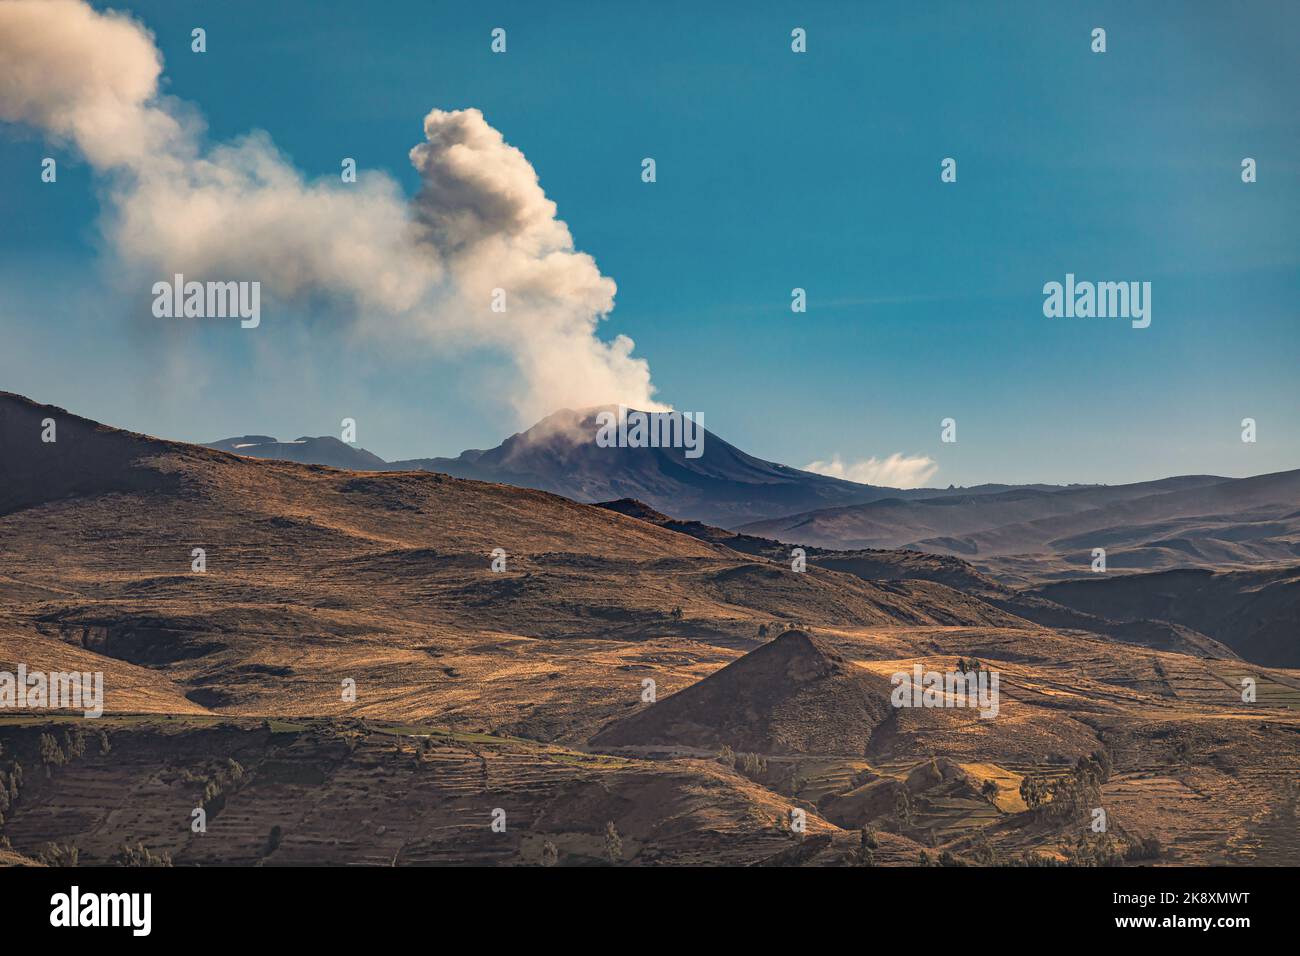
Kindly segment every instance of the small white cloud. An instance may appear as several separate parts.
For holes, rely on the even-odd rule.
[[[830,461],[815,461],[805,466],[803,470],[865,484],[904,489],[924,487],[938,470],[938,463],[927,456],[906,456],[895,452],[884,459],[872,458],[846,463],[836,453]]]

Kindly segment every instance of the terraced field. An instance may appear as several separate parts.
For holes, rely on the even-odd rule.
[[[606,863],[606,825],[614,823],[627,856],[643,864],[700,861],[755,863],[790,849],[794,837],[774,824],[789,813],[789,803],[711,761],[651,762],[588,754],[506,737],[448,732],[445,728],[370,725],[366,721],[262,722],[225,718],[106,718],[101,722],[110,750],[103,753],[96,737],[81,755],[51,766],[41,761],[39,735],[80,729],[82,721],[5,718],[0,724],[4,755],[26,767],[25,780],[3,832],[12,843],[38,855],[51,844],[77,847],[82,864],[103,864],[147,833],[150,851],[169,854],[176,865],[295,865],[327,862],[351,865],[400,865],[444,863],[537,864],[548,840],[563,864]],[[835,831],[814,812],[808,814],[806,839]],[[194,810],[206,805],[206,831],[193,832]],[[215,781],[217,795],[204,797]]]

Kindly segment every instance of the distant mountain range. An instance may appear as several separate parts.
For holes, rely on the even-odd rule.
[[[892,499],[913,499],[954,496],[969,498],[1015,490],[1049,494],[1061,489],[1045,485],[1017,486],[993,484],[963,489],[898,489],[868,485],[813,473],[751,456],[706,430],[702,456],[689,459],[682,448],[609,448],[596,445],[597,414],[612,407],[559,411],[489,450],[468,450],[454,458],[436,457],[389,462],[330,437],[302,438],[287,443],[263,436],[247,436],[210,443],[208,447],[253,457],[273,458],[359,470],[418,470],[547,491],[587,504],[630,497],[677,517],[727,527],[798,513]]]
[[[293,441],[282,442],[271,436],[248,435],[210,443],[206,447],[247,456],[322,465],[349,470],[390,470],[388,463],[378,456],[329,436],[299,438]]]
[[[1300,554],[1300,470],[1238,479],[1192,475],[1127,485],[1066,488],[1049,494],[1029,488],[982,496],[952,496],[919,500],[883,500],[792,515],[741,526],[744,533],[829,548],[907,548],[961,557],[1003,578],[1029,580],[1077,576],[1090,572],[1094,548],[1107,550],[1107,571],[1155,570],[1186,566],[1241,568],[1294,561]]]
[[[842,551],[902,548],[962,558],[1005,582],[1032,584],[1090,573],[1094,548],[1106,548],[1108,571],[1144,571],[1186,567],[1241,569],[1293,562],[1300,556],[1300,470],[1240,479],[1209,475],[1189,475],[1121,485],[983,485],[972,488],[897,489],[856,483],[753,457],[706,430],[701,457],[687,458],[684,448],[601,448],[596,442],[597,414],[612,407],[559,411],[488,450],[468,450],[457,456],[390,461],[330,437],[304,437],[288,443],[258,434],[228,439],[207,446],[239,454],[370,471],[418,470],[550,492],[584,503],[629,500],[679,522],[696,522],[786,544]]]

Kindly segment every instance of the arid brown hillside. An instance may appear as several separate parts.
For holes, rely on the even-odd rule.
[[[728,531],[699,522],[675,520],[634,499],[621,499],[598,506],[749,555],[765,557],[776,563],[787,563],[800,551],[808,564],[830,570],[841,571],[867,581],[931,581],[963,592],[1034,624],[1097,633],[1120,642],[1214,658],[1231,659],[1240,656],[1231,647],[1186,625],[1131,615],[1115,621],[1098,613],[1088,613],[1048,599],[1040,592],[1010,588],[956,557],[904,549],[877,549],[841,551],[789,543]],[[1234,641],[1236,632],[1224,636]]]
[[[736,750],[773,754],[835,754],[863,756],[874,729],[890,715],[889,681],[853,664],[830,646],[802,632],[789,631],[696,684],[602,731],[592,741],[595,746],[679,746],[715,752],[724,745]]]
[[[675,654],[684,640],[724,649],[754,647],[760,630],[806,621],[849,627],[889,624],[1018,627],[1028,623],[965,594],[929,581],[873,582],[814,568],[807,573],[555,495],[420,472],[364,473],[242,457],[105,428],[54,408],[10,396],[0,400],[0,440],[5,448],[7,505],[0,519],[0,535],[19,544],[0,555],[0,593],[6,594],[10,624],[129,663],[155,668],[177,693],[206,708],[235,713],[362,714],[402,719],[457,713],[474,701],[476,725],[539,720],[542,736],[563,735],[570,719],[584,723],[639,692],[634,673],[603,684],[583,715],[538,706],[550,698],[574,699],[577,668],[633,667],[639,655]],[[359,684],[356,706],[345,706],[337,688],[349,676]],[[41,442],[42,419],[55,420],[57,441]],[[544,662],[559,651],[577,660],[555,669]],[[204,551],[205,571],[192,571],[196,547]],[[504,571],[491,569],[496,548],[504,550]]]
[[[1283,567],[1249,571],[1215,572],[1203,568],[1060,582],[1039,589],[1034,593],[1081,611],[1121,620],[1158,619],[1196,628],[1226,643],[1245,658],[1275,666],[1300,668],[1300,564]]]
[[[793,571],[787,548],[631,507],[594,507],[542,492],[418,472],[356,472],[241,456],[120,431],[8,394],[0,399],[0,669],[102,671],[107,715],[95,721],[38,708],[0,714],[0,862],[130,862],[168,855],[175,864],[673,863],[898,864],[945,852],[968,863],[1054,861],[1275,862],[1300,859],[1285,833],[1296,802],[1286,783],[1300,771],[1300,674],[1235,659],[1189,625],[1171,634],[1140,620],[1111,635],[1101,618],[996,584],[956,559],[897,552],[809,553],[807,571]],[[913,668],[997,670],[1002,698],[993,720],[968,709],[893,708],[890,675]],[[1101,795],[1116,812],[1114,838],[1081,846],[1083,802]],[[1024,780],[1057,794],[1050,812],[1019,799]],[[201,803],[214,810],[205,836],[189,830],[190,812]],[[1080,766],[1101,752],[1107,781]],[[490,826],[497,808],[513,822],[501,833]],[[56,441],[41,441],[45,418],[55,421]],[[1246,677],[1259,688],[1249,704],[1240,691]]]

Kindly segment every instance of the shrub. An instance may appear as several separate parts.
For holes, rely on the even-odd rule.
[[[541,861],[542,865],[548,867],[555,866],[558,862],[558,850],[556,846],[552,841],[548,839],[543,844],[541,855]]]
[[[54,843],[49,843],[37,853],[37,860],[50,867],[77,867],[79,858],[79,852],[76,847],[70,845],[64,846]]]
[[[895,800],[895,819],[900,832],[910,827],[913,821],[913,809],[907,789],[899,788]]]
[[[768,767],[765,758],[754,753],[742,753],[737,756],[737,769],[751,779],[757,780],[766,775]]]
[[[1158,860],[1163,854],[1163,847],[1159,839],[1153,835],[1144,837],[1136,837],[1127,848],[1125,854],[1125,859],[1132,861]]]
[[[124,844],[120,851],[113,857],[111,862],[124,867],[169,867],[173,866],[170,854],[166,851],[156,854],[141,843],[133,845]]]
[[[613,821],[609,821],[606,826],[605,837],[605,850],[611,864],[621,863],[623,851],[621,838]]]
[[[80,728],[72,728],[65,731],[64,738],[64,749],[69,760],[75,757],[83,756],[85,748],[85,736]]]
[[[40,735],[39,743],[40,757],[42,764],[46,771],[48,777],[51,767],[63,765],[66,761],[66,757],[54,736],[48,733],[44,733]]]
[[[1019,792],[1027,807],[1032,810],[1042,806],[1047,800],[1051,791],[1050,785],[1046,778],[1038,775],[1026,775],[1022,780]]]

